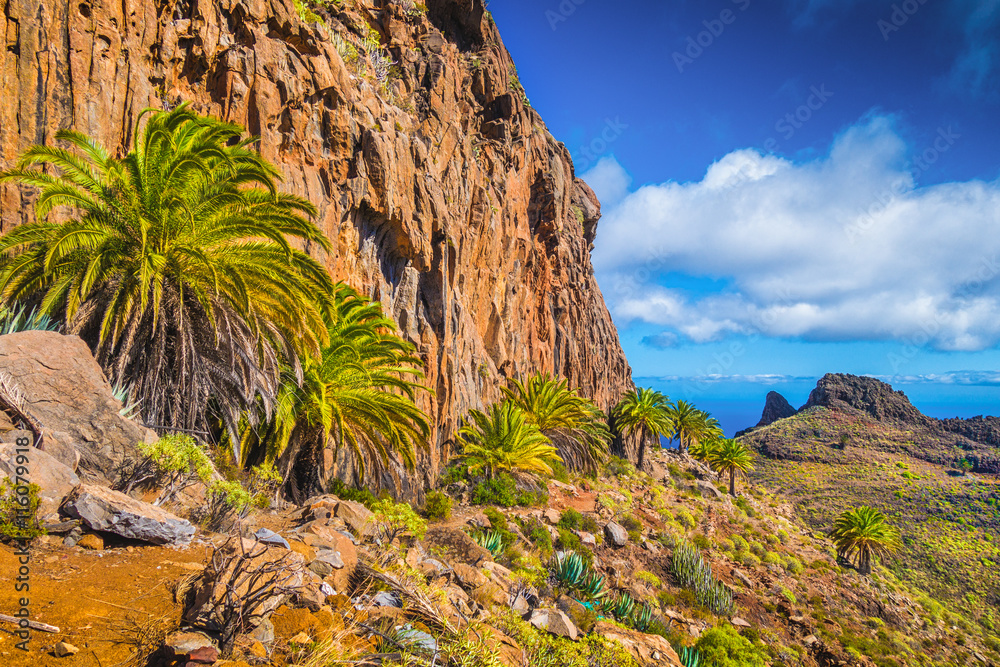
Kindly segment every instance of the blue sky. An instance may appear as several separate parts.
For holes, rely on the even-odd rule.
[[[675,398],[692,398],[719,415],[730,432],[755,420],[766,392],[774,388],[799,405],[824,372],[871,374],[892,381],[928,413],[969,415],[1000,411],[995,373],[1000,363],[1000,1],[729,0],[686,2],[493,0],[490,7],[533,105],[574,156],[578,173],[595,189],[605,206],[593,257],[599,280],[638,381],[663,387]]]

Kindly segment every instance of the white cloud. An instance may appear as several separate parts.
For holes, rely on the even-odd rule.
[[[628,189],[632,179],[612,155],[602,158],[589,170],[580,176],[594,191],[604,206],[608,206],[618,202],[628,193]]]
[[[607,209],[598,229],[594,261],[606,297],[619,323],[638,320],[667,326],[699,343],[734,333],[826,340],[897,340],[949,350],[980,350],[1000,342],[1000,182],[975,181],[918,187],[916,181],[931,161],[944,160],[954,144],[966,140],[946,127],[926,146],[909,147],[898,134],[892,116],[868,116],[836,138],[827,156],[803,164],[750,150],[734,151],[711,166],[701,182],[646,185]],[[657,285],[656,276],[669,271],[730,281],[732,287],[720,292],[696,294]],[[604,176],[610,181],[628,178],[615,162]]]

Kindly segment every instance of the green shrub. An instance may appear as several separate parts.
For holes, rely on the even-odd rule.
[[[202,524],[210,530],[221,530],[228,527],[231,520],[244,518],[255,503],[254,497],[239,481],[225,480],[216,480],[208,489],[208,501]]]
[[[733,535],[731,539],[734,545],[734,550],[738,552],[744,552],[749,550],[749,546],[746,540],[741,536],[737,535]]]
[[[378,502],[378,498],[368,489],[358,489],[349,487],[340,479],[334,478],[329,485],[329,489],[330,493],[343,500],[358,502],[362,504],[371,510]]]
[[[431,520],[443,520],[450,517],[453,503],[452,499],[445,494],[439,491],[431,491],[426,497],[423,512],[426,517]]]
[[[378,536],[386,545],[398,536],[405,533],[411,534],[418,539],[422,539],[427,529],[427,522],[419,516],[408,503],[396,503],[389,499],[379,500],[372,508],[374,515],[371,520],[375,523]]]
[[[691,542],[696,546],[701,549],[706,550],[712,548],[712,541],[705,535],[700,533],[695,535],[691,538]]]
[[[595,517],[591,515],[584,515],[581,521],[580,530],[591,533],[596,535],[602,531]]]
[[[756,512],[746,499],[745,497],[741,496],[736,499],[734,504],[744,512],[748,517],[753,518],[756,516]]]
[[[777,532],[777,536],[779,540],[782,544],[787,544],[789,538],[789,534],[785,530],[779,529]]]
[[[576,530],[580,529],[582,518],[581,513],[571,508],[569,508],[563,511],[557,524],[558,527],[572,530]]]
[[[675,518],[684,528],[689,530],[694,528],[696,525],[696,521],[688,510],[681,508],[675,514]]]
[[[163,436],[153,443],[140,442],[137,446],[139,450],[156,469],[163,483],[164,488],[153,504],[161,505],[170,501],[183,489],[199,481],[208,484],[212,477],[213,466],[208,455],[195,439],[187,435],[175,435]]]
[[[501,512],[494,507],[485,507],[483,513],[489,521],[492,528],[500,530],[507,530],[508,526],[507,517]]]
[[[47,533],[40,523],[37,514],[41,501],[39,494],[41,489],[37,484],[17,485],[10,478],[4,478],[0,490],[0,535],[15,540],[30,540]]]
[[[662,587],[662,581],[654,573],[643,570],[639,570],[634,573],[634,578],[649,584],[654,588],[658,589]]]
[[[558,528],[558,538],[556,544],[557,548],[565,550],[580,551],[583,547],[580,537],[571,531],[565,528]]]
[[[764,667],[767,663],[767,655],[745,638],[739,635],[732,626],[726,625],[713,628],[704,633],[696,643],[695,647],[702,656],[702,664],[708,667]]]
[[[776,553],[771,551],[767,551],[762,558],[762,562],[766,565],[782,565],[782,561],[780,556]]]
[[[505,507],[541,505],[547,503],[547,493],[543,488],[534,492],[518,489],[515,479],[507,474],[500,474],[493,478],[481,480],[474,488],[472,494],[472,503],[479,505],[495,505]]]
[[[789,573],[796,575],[801,574],[804,570],[804,566],[800,560],[790,556],[785,559],[784,566]]]
[[[733,540],[727,539],[721,539],[718,546],[720,550],[727,552],[732,552],[735,548],[735,544]]]
[[[621,458],[612,456],[606,464],[604,472],[606,477],[617,478],[622,477],[627,478],[635,477],[636,471],[634,466],[631,462]]]
[[[756,555],[752,553],[748,552],[743,552],[741,555],[740,560],[743,564],[749,567],[754,567],[759,566],[761,562],[760,558]]]

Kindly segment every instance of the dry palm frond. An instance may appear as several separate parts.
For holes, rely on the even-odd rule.
[[[376,564],[362,561],[357,564],[356,573],[360,580],[376,581],[388,587],[405,603],[407,612],[414,615],[427,625],[438,629],[450,635],[457,633],[457,629],[449,620],[432,598],[423,591],[423,586],[414,578],[389,572]]]
[[[32,431],[34,438],[34,446],[41,449],[43,445],[42,424],[30,414],[23,391],[13,378],[8,373],[0,373],[0,408],[12,414]]]

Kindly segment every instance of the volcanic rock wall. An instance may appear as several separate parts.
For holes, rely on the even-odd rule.
[[[137,117],[145,107],[168,108],[188,100],[197,111],[236,121],[261,137],[260,151],[281,168],[287,190],[309,197],[320,209],[318,223],[335,245],[325,260],[333,274],[383,301],[426,362],[426,384],[435,392],[421,400],[437,424],[432,444],[419,469],[425,479],[435,475],[463,412],[496,398],[504,378],[541,370],[563,375],[606,409],[631,384],[630,370],[593,274],[589,254],[601,208],[590,188],[576,178],[568,150],[551,136],[536,111],[527,105],[511,59],[482,0],[429,0],[427,8],[405,1],[347,0],[308,12],[290,0],[136,0],[108,1],[6,0],[5,48],[0,53],[3,98],[0,107],[0,168],[7,168],[31,143],[53,143],[56,130],[71,127],[90,134],[112,150],[123,151],[131,142]],[[344,43],[375,37],[395,63],[384,85]],[[0,193],[0,224],[4,230],[32,216],[30,191],[7,185]]]

